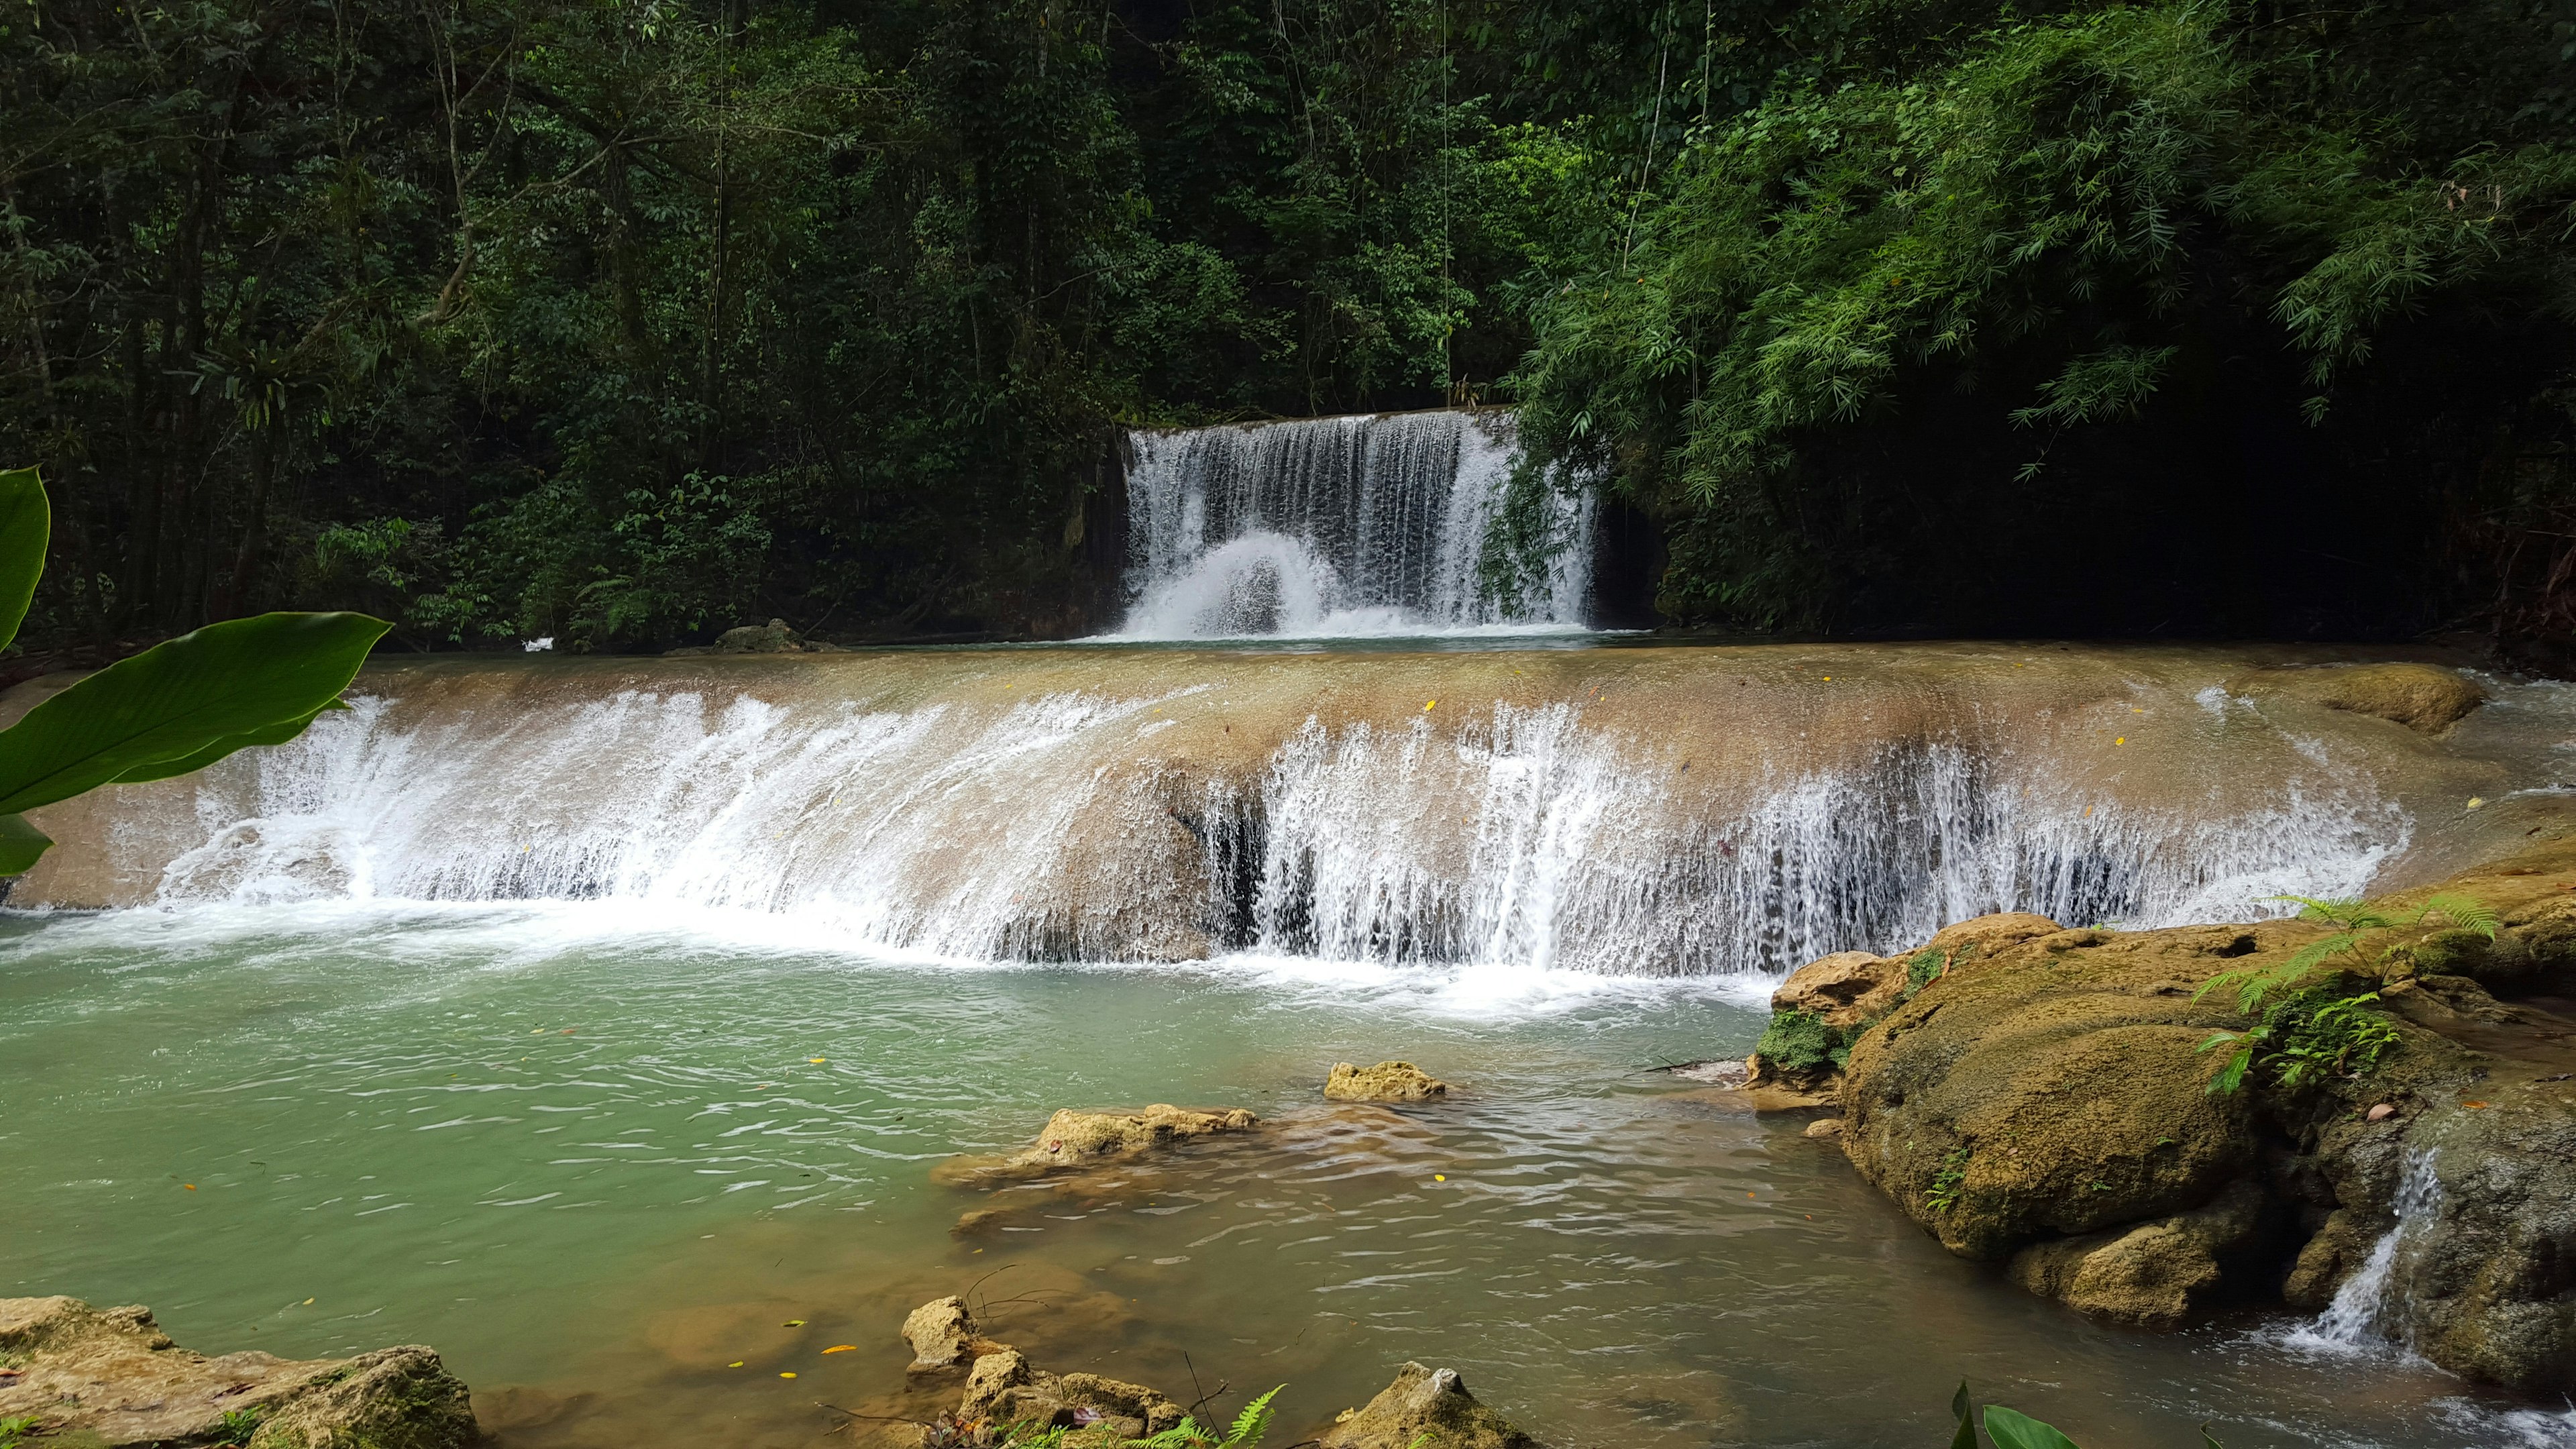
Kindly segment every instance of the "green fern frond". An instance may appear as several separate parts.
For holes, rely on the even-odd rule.
[[[1284,1387],[1284,1383],[1255,1398],[1237,1415],[1220,1449],[1256,1449],[1273,1419],[1272,1400]]]
[[[2431,896],[2414,919],[2419,924],[2437,913],[2447,919],[2454,928],[2473,931],[2492,941],[2501,923],[2493,909],[2475,898],[2448,893]]]

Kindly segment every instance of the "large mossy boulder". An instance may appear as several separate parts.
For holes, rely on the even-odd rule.
[[[2439,934],[2387,957],[2378,977],[2312,976],[2324,994],[2380,992],[2365,1004],[2389,1044],[2364,1064],[2337,1058],[2289,1075],[2272,1059],[2235,1091],[2211,1089],[2232,1043],[2212,1036],[2248,1027],[2229,989],[2200,992],[2214,975],[2279,966],[2327,930],[2294,920],[2130,932],[2071,930],[2002,940],[1910,991],[1902,1003],[1852,1036],[1835,1096],[1843,1111],[1841,1139],[1857,1170],[1955,1253],[2004,1265],[2011,1280],[2110,1320],[2145,1327],[2173,1327],[2229,1300],[2270,1299],[2321,1309],[2381,1246],[2393,1244],[2397,1263],[2378,1313],[2381,1330],[2447,1368],[2489,1381],[2555,1393],[2576,1386],[2576,1016],[2559,1015],[2576,991],[2576,845],[2560,842],[2389,901],[2396,914],[2434,889],[2486,902],[2502,923],[2495,940]],[[2410,1166],[2433,1182],[2397,1210]]]
[[[158,1329],[149,1310],[138,1306],[99,1309],[69,1297],[0,1299],[0,1360],[14,1371],[0,1382],[0,1419],[32,1418],[41,1442],[101,1446],[231,1443],[254,1449],[467,1449],[482,1442],[466,1386],[445,1372],[436,1352],[419,1346],[385,1348],[347,1359],[293,1361],[255,1350],[210,1356],[180,1348]]]

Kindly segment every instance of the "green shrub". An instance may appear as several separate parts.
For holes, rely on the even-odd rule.
[[[1755,1047],[1756,1056],[1775,1065],[1784,1075],[1810,1075],[1843,1070],[1849,1055],[1849,1038],[1812,1014],[1793,1009],[1776,1012]]]

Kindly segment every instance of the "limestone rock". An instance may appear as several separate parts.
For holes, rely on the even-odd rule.
[[[1410,1361],[1402,1366],[1393,1382],[1361,1409],[1346,1412],[1320,1436],[1320,1449],[1539,1449],[1535,1440],[1474,1398],[1455,1369],[1431,1370]]]
[[[2041,1239],[2084,1234],[2192,1210],[2253,1169],[2259,1133],[2247,1097],[2205,1091],[2211,1058],[2197,1049],[2213,1030],[2233,1024],[2221,1004],[2163,992],[2179,943],[2148,951],[2138,944],[2049,948],[2087,933],[2059,933],[2004,948],[1974,972],[1922,993],[1854,1042],[1843,1096],[1845,1149],[1863,1173],[1955,1252],[1998,1261]],[[2200,976],[2225,963],[2203,960]]]
[[[1940,951],[1948,958],[1944,970],[1969,966],[1979,959],[2025,941],[2059,933],[2066,929],[2047,917],[2027,912],[2004,912],[1975,917],[1940,930],[1921,948],[1904,954],[1908,961],[1923,951]]]
[[[765,625],[744,626],[727,630],[720,634],[713,647],[715,652],[725,654],[752,653],[783,653],[800,652],[803,646],[800,637],[780,619],[773,618]]]
[[[0,1351],[15,1360],[20,1373],[0,1387],[0,1418],[32,1416],[45,1435],[117,1447],[204,1440],[218,1432],[225,1414],[255,1415],[252,1449],[467,1449],[481,1440],[464,1385],[445,1372],[436,1353],[420,1346],[388,1348],[341,1360],[289,1361],[256,1350],[211,1357],[177,1348],[143,1307],[97,1309],[69,1297],[0,1299]]]
[[[961,1422],[1025,1426],[1030,1432],[1062,1427],[1085,1431],[1066,1439],[1112,1445],[1171,1429],[1184,1417],[1181,1407],[1152,1388],[1084,1373],[1055,1375],[1036,1368],[1017,1350],[1003,1348],[975,1359],[956,1416]]]
[[[2196,1211],[2088,1235],[2037,1244],[2019,1252],[2009,1263],[2008,1277],[2019,1286],[2111,1321],[2152,1329],[2176,1328],[2211,1305],[2226,1286],[2226,1267],[2259,1244],[2266,1197],[2252,1182],[2238,1181],[2222,1192],[2216,1201]]]
[[[1432,1077],[1408,1061],[1389,1060],[1364,1068],[1345,1062],[1334,1065],[1322,1092],[1327,1099],[1349,1101],[1416,1101],[1447,1095],[1448,1084]]]
[[[1048,1170],[1151,1150],[1192,1138],[1248,1131],[1258,1125],[1258,1118],[1245,1109],[1198,1110],[1156,1103],[1135,1114],[1084,1112],[1062,1108],[1051,1116],[1034,1145],[1006,1158],[1005,1167]]]
[[[2388,663],[2257,670],[2228,681],[2229,692],[2252,696],[2275,695],[2293,697],[2334,709],[2385,719],[2425,734],[2441,734],[2488,699],[2485,689],[2455,671],[2424,663]]]
[[[1809,1123],[1802,1133],[1804,1137],[1814,1139],[1837,1139],[1841,1136],[1843,1128],[1842,1118],[1834,1117],[1821,1117]]]
[[[2320,1312],[2328,1306],[2345,1278],[2360,1267],[2387,1224],[2365,1221],[2363,1215],[2350,1208],[2336,1208],[2300,1250],[2282,1287],[2282,1300],[2290,1307],[2307,1312]]]
[[[906,1371],[915,1374],[930,1373],[968,1366],[981,1356],[996,1352],[1003,1346],[983,1337],[960,1297],[953,1295],[923,1304],[907,1316],[900,1333],[916,1355]]]
[[[2509,1082],[2501,1073],[2476,1087],[2484,1108],[2429,1114],[2405,1136],[2408,1150],[2432,1152],[2439,1191],[2431,1223],[2414,1236],[2401,1267],[2406,1288],[2399,1300],[2408,1342],[2442,1367],[2533,1393],[2562,1395],[2576,1389],[2576,1114],[2562,1085],[2529,1078]]]
[[[1850,951],[1832,954],[1797,969],[1775,991],[1770,1001],[1774,1012],[1800,1011],[1837,1030],[1855,1027],[1882,1016],[1894,1008],[1906,989],[1906,961],[1880,957],[1868,952]]]

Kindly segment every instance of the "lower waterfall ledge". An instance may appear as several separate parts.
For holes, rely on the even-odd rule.
[[[2211,1089],[2228,1056],[2212,1036],[2247,1027],[2230,987],[2198,996],[2214,975],[2280,966],[2330,929],[2298,921],[2148,930],[1987,931],[1993,944],[1928,974],[1879,1016],[1831,1026],[1834,1062],[1793,1064],[1802,1085],[1841,1108],[1843,1148],[1862,1175],[1958,1256],[2006,1265],[2013,1282],[2117,1323],[2171,1328],[2223,1305],[2268,1302],[2328,1311],[2302,1335],[2342,1349],[2404,1349],[2470,1377],[2536,1393],[2576,1389],[2576,843],[2554,842],[2385,903],[2410,912],[2436,891],[2483,901],[2500,921],[2493,942],[2456,930],[2414,939],[2375,982],[2346,975],[2337,992],[2381,991],[2370,1017],[2393,1041],[2366,1070],[2335,1061],[2294,1074],[2261,1065],[2234,1091]],[[1855,962],[1835,961],[1831,996],[1866,996]],[[1818,1024],[1830,1003],[1822,993],[1782,1008]],[[1782,1069],[1756,1053],[1755,1073]],[[1803,1041],[1777,1029],[1765,1043]]]

